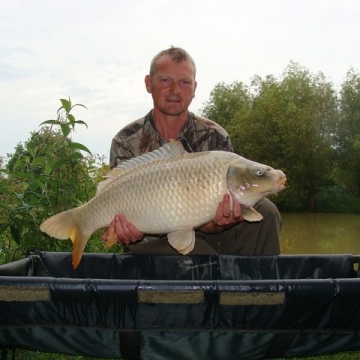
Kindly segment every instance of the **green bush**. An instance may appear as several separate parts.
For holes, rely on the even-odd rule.
[[[317,212],[340,213],[360,213],[360,198],[357,198],[337,187],[325,190],[315,196],[315,209]]]
[[[44,220],[54,214],[81,205],[95,195],[97,183],[101,177],[108,169],[102,158],[91,155],[90,151],[86,146],[72,141],[71,134],[77,125],[87,125],[84,121],[75,119],[72,110],[76,107],[86,107],[81,104],[72,105],[71,100],[61,99],[62,106],[57,110],[57,119],[44,121],[40,130],[32,133],[30,138],[24,145],[20,144],[15,148],[15,153],[11,155],[5,169],[1,169],[3,179],[0,183],[0,263],[10,262],[23,257],[32,250],[57,251],[72,251],[72,241],[60,241],[49,237],[40,231],[39,226]],[[87,250],[94,252],[107,250],[100,239],[100,234],[95,234],[95,241],[89,243]],[[119,247],[115,247],[110,251],[119,251]],[[88,153],[85,157],[82,152]]]

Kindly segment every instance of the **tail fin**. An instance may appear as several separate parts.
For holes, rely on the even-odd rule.
[[[70,238],[73,243],[73,258],[72,262],[74,269],[77,267],[80,261],[85,247],[90,236],[91,235],[82,234],[79,229],[78,225],[74,216],[77,209],[78,208],[74,208],[55,215],[51,217],[41,224],[40,227],[41,230],[46,233],[50,236],[59,239],[66,239]]]

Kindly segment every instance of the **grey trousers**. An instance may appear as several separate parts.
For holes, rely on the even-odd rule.
[[[206,234],[196,230],[196,240],[194,250],[189,254],[196,255],[213,255],[217,254],[234,255],[279,255],[281,251],[279,237],[282,225],[282,221],[281,216],[276,206],[266,198],[258,202],[254,207],[257,211],[263,215],[263,220],[259,222],[242,222],[232,227],[217,234]],[[179,253],[169,245],[166,235],[155,241],[142,244],[134,244],[124,247],[124,252],[128,253],[139,254],[169,255],[179,255]]]

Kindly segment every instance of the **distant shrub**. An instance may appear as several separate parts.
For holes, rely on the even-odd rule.
[[[328,193],[321,193],[315,196],[315,208],[317,212],[340,213],[360,213],[360,199],[344,193],[337,193],[332,192]]]

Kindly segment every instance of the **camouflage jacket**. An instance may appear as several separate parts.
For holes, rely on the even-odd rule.
[[[164,145],[167,141],[163,139],[156,129],[151,110],[147,115],[131,123],[118,132],[112,140],[110,152],[110,168],[114,168],[125,160],[132,158],[139,155],[153,151]],[[177,138],[188,152],[195,152],[213,150],[220,150],[233,152],[233,148],[228,134],[221,126],[214,122],[205,118],[196,116],[190,111],[187,120],[181,132]]]

